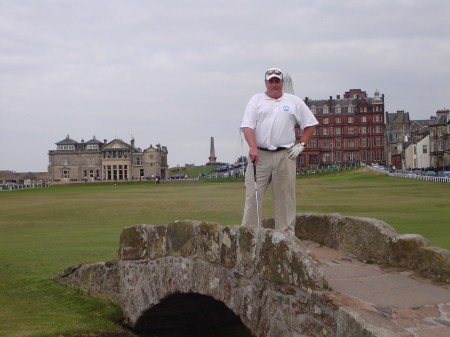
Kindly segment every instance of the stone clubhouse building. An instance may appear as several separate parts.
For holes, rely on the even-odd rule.
[[[85,142],[83,139],[79,142],[71,138],[67,134],[66,138],[56,143],[57,149],[49,151],[49,164],[48,169],[49,181],[127,181],[159,178],[166,179],[168,171],[167,156],[168,152],[166,147],[158,144],[154,148],[151,144],[147,149],[142,150],[135,146],[134,137],[129,144],[119,139],[115,139],[109,142],[97,140],[95,136],[90,140]]]

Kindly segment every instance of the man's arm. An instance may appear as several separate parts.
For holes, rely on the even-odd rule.
[[[315,126],[308,126],[310,127],[306,127],[303,131],[300,140],[300,142],[304,142],[305,144],[309,141],[312,136],[314,132]]]
[[[259,151],[256,144],[256,141],[253,128],[245,127],[243,128],[242,128],[244,135],[244,136],[249,147],[249,157],[252,163],[256,163],[258,159],[259,155]]]

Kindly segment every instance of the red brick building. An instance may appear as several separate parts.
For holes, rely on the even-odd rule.
[[[298,158],[298,168],[311,168],[326,167],[330,165],[344,166],[359,163],[369,164],[374,163],[385,164],[385,145],[384,96],[377,91],[374,93],[374,97],[368,97],[365,91],[358,89],[352,89],[345,93],[342,99],[339,94],[334,98],[330,96],[329,99],[313,100],[306,97],[305,102],[314,114],[319,122],[312,139],[308,143],[306,149]]]

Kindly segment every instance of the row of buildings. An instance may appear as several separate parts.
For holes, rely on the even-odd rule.
[[[312,100],[305,97],[305,102],[320,122],[305,150],[298,158],[298,168],[311,168],[352,165],[362,163],[369,165],[373,163],[404,169],[425,169],[434,168],[438,170],[448,165],[450,154],[448,136],[450,132],[449,110],[441,110],[427,120],[410,120],[408,112],[400,111],[393,113],[386,112],[384,106],[384,96],[377,91],[370,97],[360,89],[352,89],[344,93],[343,97],[338,96],[322,100]],[[129,144],[119,139],[101,142],[94,138],[86,142],[82,140],[78,142],[68,137],[56,143],[57,149],[49,151],[49,163],[48,172],[50,181],[71,181],[91,180],[114,181],[151,179],[157,177],[164,179],[168,177],[167,148],[158,144],[142,150],[136,147],[133,138]],[[213,138],[211,138],[211,151],[210,158],[215,158]]]
[[[346,166],[361,163],[369,165],[373,163],[400,169],[423,169],[448,170],[450,163],[450,115],[448,109],[440,110],[428,120],[410,120],[409,112],[399,111],[390,114],[385,109],[385,97],[376,90],[372,98],[362,89],[351,89],[342,96],[338,95],[327,99],[313,100],[306,97],[304,101],[315,115],[319,123],[304,152],[299,156],[297,165],[299,169],[335,166]],[[167,147],[158,144],[142,150],[136,146],[133,138],[129,144],[119,139],[99,141],[94,137],[88,141],[76,141],[68,136],[55,144],[57,149],[48,151],[49,161],[48,172],[26,173],[20,174],[10,171],[0,171],[0,183],[10,181],[20,183],[36,180],[61,181],[126,181],[158,178],[163,179],[168,177]],[[286,73],[285,80],[285,91],[293,93],[292,79]],[[211,151],[210,160],[215,158],[215,153]],[[300,137],[300,129],[296,130]]]
[[[387,122],[386,137],[388,166],[389,165],[407,169],[421,169],[448,170],[450,162],[450,145],[449,141],[450,127],[450,109],[443,109],[437,111],[435,115],[425,120],[410,120],[409,113],[402,111],[398,111],[394,114],[387,113]]]
[[[297,165],[299,169],[351,165],[362,163],[369,165],[375,163],[386,166],[401,169],[442,169],[450,164],[450,146],[448,138],[450,131],[450,118],[448,109],[440,110],[428,120],[410,120],[408,112],[400,111],[393,113],[385,112],[384,95],[375,90],[373,97],[369,97],[366,92],[360,89],[351,89],[342,96],[338,95],[334,98],[330,95],[329,99],[313,100],[306,97],[304,100],[319,122],[311,139],[298,159]],[[293,93],[292,79],[286,74],[284,91]],[[301,130],[297,129],[299,138]]]

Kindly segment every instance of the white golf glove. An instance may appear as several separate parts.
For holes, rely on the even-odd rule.
[[[300,142],[292,147],[287,151],[288,155],[288,158],[293,160],[297,158],[300,153],[304,150],[305,146],[303,146]]]

